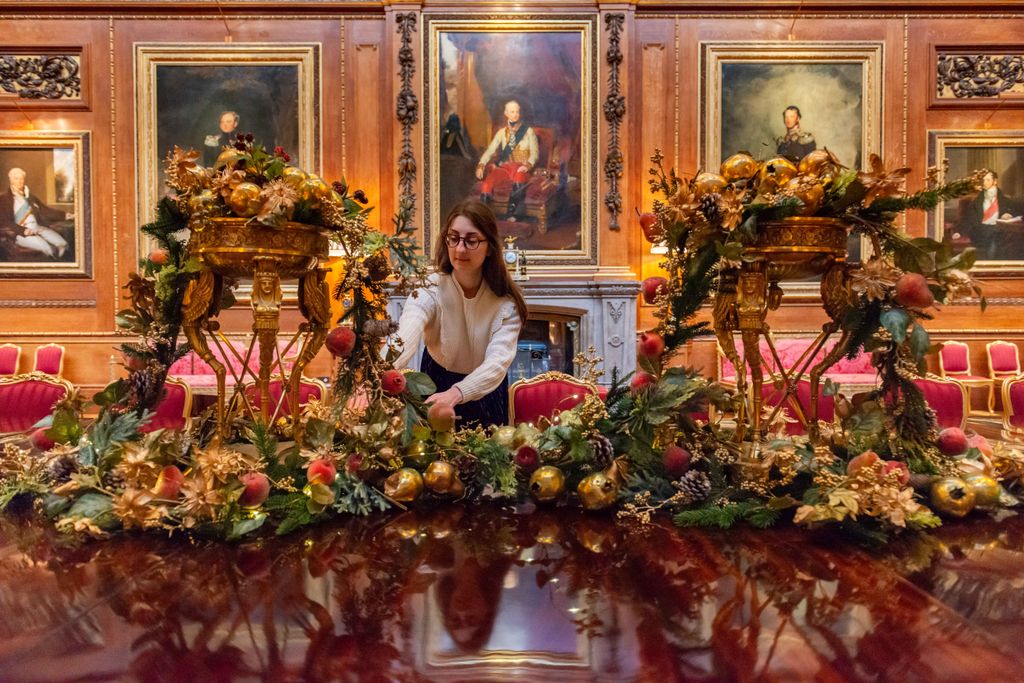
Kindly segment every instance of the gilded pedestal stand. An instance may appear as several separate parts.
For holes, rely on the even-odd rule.
[[[721,273],[713,311],[715,332],[723,352],[737,369],[737,389],[743,398],[737,412],[736,442],[751,441],[749,466],[757,467],[760,442],[764,439],[766,427],[787,404],[793,408],[797,418],[805,425],[812,440],[819,439],[817,407],[821,375],[841,358],[849,335],[845,332],[832,351],[811,368],[811,363],[830,337],[841,329],[841,322],[851,301],[847,280],[847,227],[837,219],[814,217],[795,217],[760,225],[756,243],[744,249],[742,266]],[[766,320],[767,312],[779,308],[783,294],[779,280],[820,277],[822,302],[830,320],[792,368],[786,370],[780,360]],[[765,422],[762,411],[764,375],[760,340],[763,335],[770,357],[772,381],[783,391],[783,398]],[[798,384],[806,375],[810,383],[810,406],[801,406],[797,394]],[[743,343],[742,360],[734,340],[738,331]],[[744,367],[749,369],[750,380],[748,384]]]
[[[211,218],[191,235],[188,251],[204,266],[198,277],[190,283],[183,300],[183,331],[194,351],[213,368],[217,381],[217,414],[218,434],[227,437],[230,420],[229,406],[238,405],[256,419],[272,422],[282,413],[284,392],[276,403],[271,403],[270,384],[275,375],[289,390],[289,405],[296,430],[295,439],[301,442],[299,427],[299,388],[303,371],[326,340],[330,316],[329,294],[326,282],[326,269],[320,265],[328,256],[328,237],[318,227],[290,222],[281,228],[270,229],[243,218]],[[253,314],[253,336],[243,357],[227,340],[214,317],[218,314],[223,277],[253,278],[251,305]],[[297,278],[299,282],[299,309],[306,319],[282,351],[278,344],[282,298],[281,278]],[[241,370],[227,368],[211,352],[210,341],[219,349],[222,358],[234,356]],[[259,402],[255,407],[244,389],[248,377],[254,383]],[[259,342],[259,371],[255,374],[248,366]],[[235,384],[231,398],[226,395],[226,376],[230,369]],[[283,357],[294,351],[296,360],[290,371],[286,370]]]

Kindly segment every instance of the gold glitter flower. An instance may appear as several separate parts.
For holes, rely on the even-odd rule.
[[[124,493],[113,498],[113,511],[126,530],[135,527],[142,529],[153,526],[158,522],[161,515],[161,508],[148,505],[154,497],[149,493],[135,488],[127,488]]]
[[[876,258],[868,261],[858,268],[851,271],[851,287],[855,292],[863,294],[870,300],[884,300],[889,291],[894,287],[900,275],[899,271],[890,263],[880,258]]]
[[[907,167],[897,168],[890,171],[885,169],[882,159],[876,153],[869,156],[870,171],[862,171],[857,174],[858,181],[866,188],[866,194],[863,200],[863,206],[870,207],[876,199],[883,198],[900,194],[906,175],[912,170]]]

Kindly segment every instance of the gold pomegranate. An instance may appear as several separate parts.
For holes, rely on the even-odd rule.
[[[720,168],[721,175],[728,183],[749,180],[756,176],[759,170],[759,166],[756,160],[748,154],[744,153],[738,153],[731,156],[723,162]]]
[[[427,488],[435,493],[442,494],[448,493],[456,480],[457,482],[457,475],[455,467],[451,463],[440,460],[435,460],[429,464],[423,476],[424,483]]]
[[[975,505],[979,507],[989,508],[998,506],[1001,492],[1001,487],[997,480],[987,474],[981,473],[966,476],[964,480],[968,487],[973,491],[975,498]]]
[[[618,498],[619,488],[617,484],[603,472],[595,472],[581,480],[576,491],[585,510],[598,510],[606,508],[614,504]]]
[[[932,485],[930,498],[932,507],[941,514],[953,517],[965,517],[975,506],[975,494],[972,488],[960,478],[951,477],[937,481]]]
[[[759,190],[763,193],[775,193],[799,173],[796,166],[790,161],[784,157],[774,157],[763,163],[758,174]]]
[[[281,178],[288,186],[298,189],[307,178],[307,176],[305,172],[298,168],[293,166],[286,166],[281,173]]]
[[[254,216],[259,212],[263,202],[260,196],[261,191],[260,187],[253,183],[247,182],[243,182],[236,186],[232,192],[227,202],[232,211],[238,216],[245,218]]]
[[[412,502],[422,493],[424,486],[423,478],[418,471],[410,468],[402,468],[393,473],[384,481],[384,494],[398,502]]]
[[[534,499],[540,502],[551,502],[561,496],[565,488],[565,476],[559,468],[554,466],[541,466],[531,476],[529,482],[529,490]]]
[[[716,193],[722,191],[728,184],[725,178],[718,174],[707,172],[701,172],[696,177],[694,181],[694,187],[695,191],[698,195],[702,195]]]

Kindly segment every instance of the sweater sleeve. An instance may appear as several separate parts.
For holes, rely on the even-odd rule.
[[[509,302],[502,306],[493,324],[482,364],[453,386],[458,387],[462,393],[464,403],[480,399],[495,389],[503,381],[516,353],[518,338],[522,323],[514,304]]]
[[[435,297],[420,289],[417,296],[407,298],[399,322],[398,336],[403,342],[402,350],[394,365],[397,369],[403,369],[409,366],[424,336],[424,332],[427,326],[435,317],[437,304]]]

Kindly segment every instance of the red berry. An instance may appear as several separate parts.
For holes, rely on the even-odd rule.
[[[153,494],[158,498],[168,500],[173,500],[177,498],[184,482],[184,475],[178,467],[173,465],[167,465],[161,471],[153,490]]]
[[[46,435],[47,428],[38,428],[32,432],[30,439],[33,446],[38,450],[44,452],[54,448],[55,442],[50,437]]]
[[[650,305],[654,304],[657,296],[665,291],[668,283],[666,279],[662,277],[651,277],[644,280],[642,286],[642,292],[644,303]]]
[[[244,485],[244,489],[238,500],[239,504],[244,507],[257,507],[263,503],[269,495],[270,485],[269,480],[263,473],[255,472],[249,472],[239,476],[239,481]]]
[[[662,462],[666,472],[673,478],[681,476],[689,469],[691,458],[691,453],[685,449],[675,444],[670,444],[664,451],[662,457]]]
[[[968,443],[966,435],[961,428],[951,427],[942,430],[938,436],[937,445],[939,449],[944,455],[951,456],[955,456],[960,455],[966,452],[968,448]]]
[[[631,390],[635,393],[655,384],[656,384],[657,380],[653,375],[643,371],[637,371],[634,375],[630,383]]]
[[[336,475],[336,468],[334,464],[327,460],[323,459],[319,459],[312,462],[307,468],[307,479],[309,483],[314,484],[318,483],[321,484],[330,485],[334,483]]]
[[[934,296],[928,285],[927,279],[919,273],[906,273],[899,278],[896,283],[894,297],[897,303],[907,308],[916,309],[926,309],[934,304]]]
[[[647,241],[653,245],[663,240],[664,234],[656,215],[652,213],[644,213],[640,215],[639,221],[641,228]]]
[[[655,332],[644,332],[641,336],[638,343],[638,351],[641,356],[648,359],[656,359],[661,357],[665,350],[665,343],[663,337],[659,334]]]
[[[391,396],[397,396],[403,393],[406,387],[406,380],[404,374],[400,371],[395,369],[391,369],[384,372],[381,377],[382,388],[385,393]]]
[[[539,453],[535,447],[527,445],[523,445],[517,451],[515,455],[515,462],[516,466],[526,472],[533,472],[539,465]]]
[[[884,476],[893,471],[898,472],[898,481],[901,486],[906,486],[910,480],[910,473],[909,468],[906,463],[899,461],[885,461],[882,472]]]
[[[325,344],[331,354],[337,357],[348,357],[354,348],[356,337],[355,333],[351,328],[344,326],[340,326],[333,329],[328,335]]]

